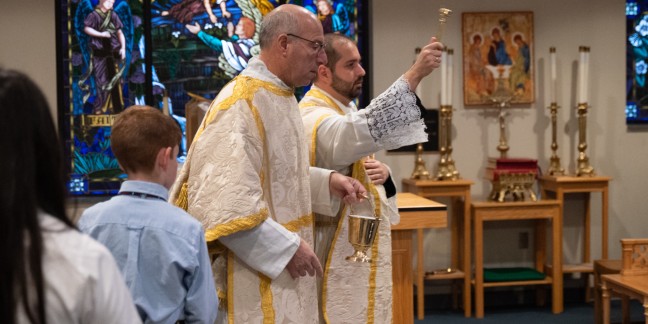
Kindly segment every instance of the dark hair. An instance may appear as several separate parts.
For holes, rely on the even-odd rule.
[[[39,209],[73,228],[73,223],[67,218],[65,210],[65,190],[61,148],[47,102],[43,94],[35,83],[22,73],[0,68],[0,146],[4,155],[0,161],[0,177],[2,184],[0,191],[0,304],[0,318],[6,323],[16,323],[17,307],[20,303],[31,323],[46,323],[45,304],[45,288],[42,264],[42,256],[44,252],[43,240],[38,215]]]
[[[111,148],[120,165],[127,173],[132,172],[151,172],[154,167],[156,158],[160,149],[168,147],[172,148],[179,145],[182,135],[180,128],[174,120],[169,116],[165,115],[158,109],[148,106],[131,106],[117,116],[112,128],[111,141]]]
[[[517,34],[515,35],[513,40],[515,41],[519,39],[521,41],[524,43],[524,39],[523,38],[520,34]]]
[[[335,66],[340,59],[340,55],[338,51],[338,44],[355,43],[353,40],[345,35],[336,33],[328,33],[324,35],[324,41],[326,45],[324,48],[327,56],[327,62],[326,66],[333,72],[335,72]]]

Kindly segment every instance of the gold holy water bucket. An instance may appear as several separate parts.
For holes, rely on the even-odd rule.
[[[371,263],[371,259],[367,254],[367,250],[372,246],[380,223],[380,219],[373,216],[364,216],[351,214],[348,218],[348,239],[351,245],[354,247],[355,251],[351,256],[346,257],[346,261],[359,262]]]

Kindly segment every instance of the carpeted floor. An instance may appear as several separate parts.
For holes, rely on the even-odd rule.
[[[496,323],[501,324],[512,323],[535,324],[557,323],[564,324],[572,324],[594,323],[594,314],[593,303],[573,303],[565,303],[564,312],[560,314],[552,314],[550,304],[543,307],[529,306],[519,306],[505,307],[501,306],[493,307],[487,307],[485,310],[485,315],[483,319],[469,318],[465,318],[462,310],[442,310],[434,309],[430,310],[426,309],[424,320],[415,320],[415,323],[430,323],[441,324],[446,323],[459,324],[466,323],[477,324],[475,323],[485,324]],[[631,301],[630,315],[632,323],[644,323],[643,306],[637,301]],[[611,323],[621,323],[621,302],[614,299],[611,303]]]

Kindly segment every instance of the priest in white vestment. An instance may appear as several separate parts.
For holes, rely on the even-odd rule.
[[[321,25],[315,16],[302,7],[284,4],[263,18],[260,36],[261,54],[250,60],[247,68],[223,89],[212,103],[195,137],[186,161],[171,192],[171,200],[202,222],[208,245],[221,248],[214,262],[214,274],[221,307],[217,323],[318,323],[319,315],[314,274],[321,274],[321,266],[313,250],[313,211],[334,215],[341,202],[332,199],[329,190],[349,203],[358,201],[358,196],[367,192],[357,181],[336,172],[310,167],[301,116],[293,93],[294,87],[309,84],[316,75],[318,65],[326,63]]]
[[[395,199],[395,186],[387,166],[369,157],[378,151],[427,141],[420,105],[414,91],[420,80],[440,65],[442,44],[433,39],[421,52],[414,65],[387,90],[372,101],[368,107],[359,111],[353,101],[360,93],[365,72],[360,64],[361,58],[355,43],[344,36],[336,34],[326,34],[325,38],[328,63],[320,66],[315,84],[299,103],[310,151],[310,163],[314,166],[333,169],[357,179],[367,188],[375,213],[380,219],[378,234],[368,254],[372,259],[371,263],[358,263],[347,261],[345,257],[353,254],[354,250],[348,240],[348,217],[351,211],[347,205],[340,209],[336,217],[315,214],[315,250],[324,268],[321,290],[321,308],[323,320],[328,323],[392,323],[391,224],[398,223],[399,217]]]

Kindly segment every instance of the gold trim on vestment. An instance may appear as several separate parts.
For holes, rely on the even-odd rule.
[[[219,303],[219,309],[227,310],[227,293],[222,290],[219,288],[217,288],[217,296]]]
[[[367,324],[373,324],[375,320],[375,295],[377,271],[377,265],[379,258],[379,241],[380,231],[379,229],[371,248],[371,253],[372,260],[370,264],[370,270],[368,287]],[[375,215],[376,217],[380,218],[381,214],[381,203],[379,194],[373,182],[369,179],[364,166],[364,161],[361,160],[354,163],[352,174],[352,177],[360,181],[367,190],[369,190],[374,201],[373,203]],[[379,228],[385,224],[379,224]]]
[[[244,230],[248,230],[257,226],[268,218],[268,208],[263,208],[259,212],[250,215],[237,218],[227,223],[218,225],[215,227],[210,229],[205,232],[205,238],[207,242],[215,241],[221,237],[229,235]]]
[[[273,324],[275,321],[275,314],[273,304],[273,295],[271,290],[271,286],[272,280],[263,274],[259,273],[260,287],[259,287],[261,298],[261,308],[263,315],[263,324]]]
[[[286,229],[292,232],[296,232],[300,230],[302,228],[307,226],[311,226],[313,223],[313,215],[312,213],[307,215],[302,216],[295,220],[293,220],[285,224],[282,224]]]
[[[346,219],[346,211],[347,207],[345,204],[340,215],[340,219],[333,238],[328,254],[324,268],[322,282],[322,294],[321,298],[322,306],[322,316],[325,322],[326,323],[330,323],[327,312],[326,303],[328,276],[330,268],[330,264],[332,259],[332,255],[338,238],[343,225]]]
[[[234,324],[234,255],[232,251],[227,251],[227,306],[228,324]]]
[[[315,166],[316,162],[316,158],[317,136],[317,129],[324,118],[331,116],[330,114],[327,114],[320,116],[317,120],[314,125],[313,130],[311,137],[311,143],[310,160],[310,164],[311,166]]]
[[[184,210],[187,211],[188,207],[188,192],[187,194],[188,187],[188,183],[184,182],[181,187],[180,191],[177,198],[175,202],[174,201],[175,205]]]
[[[264,323],[274,323],[275,320],[275,316],[273,304],[273,295],[271,289],[272,280],[263,274],[259,273],[260,286],[259,287]],[[220,307],[227,306],[228,312],[228,323],[234,323],[230,319],[233,311],[229,306],[233,297],[231,296],[233,284],[233,267],[230,267],[232,251],[227,251],[227,258],[228,262],[227,267],[227,274],[228,280],[227,295],[220,290],[217,291],[220,305]],[[298,232],[301,228],[313,225],[313,214],[309,214],[282,225],[291,232]],[[267,214],[267,208],[262,210]]]
[[[319,99],[323,101],[328,105],[329,105],[329,108],[333,108],[335,110],[341,115],[345,115],[344,111],[333,101],[334,100],[325,94],[325,93],[318,89],[311,88],[305,95],[305,97],[311,96],[315,98]],[[306,105],[300,106],[300,108],[304,108],[310,106],[305,104]]]

